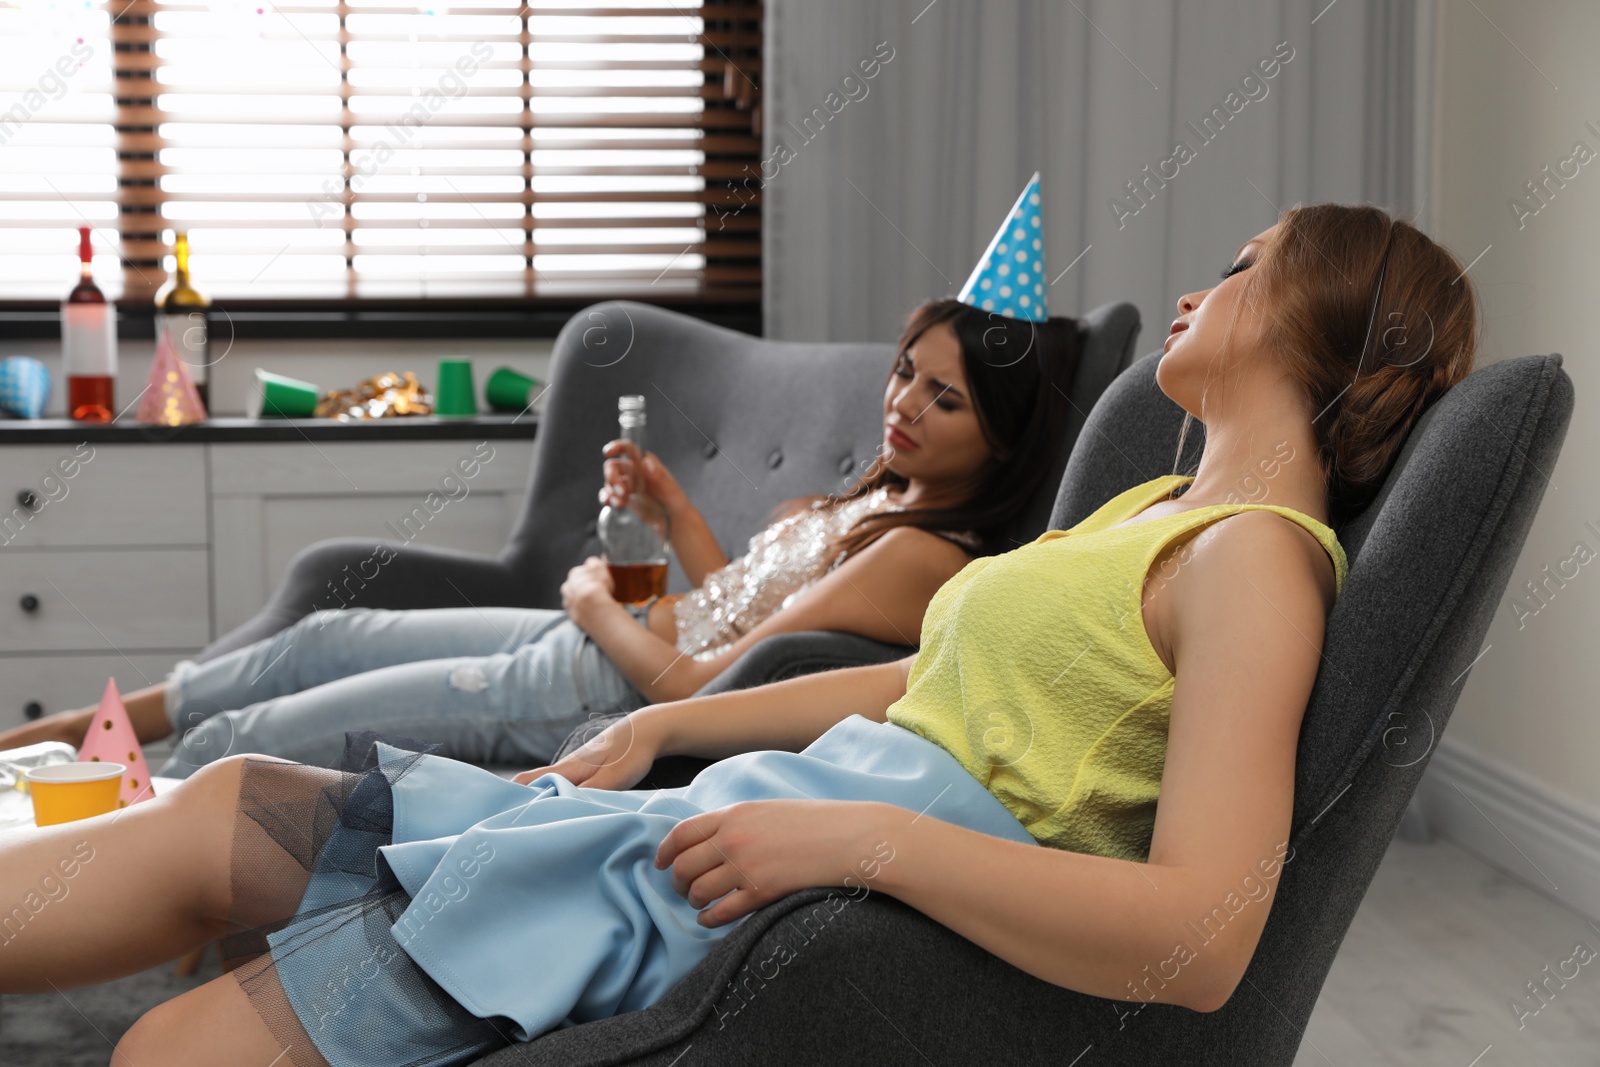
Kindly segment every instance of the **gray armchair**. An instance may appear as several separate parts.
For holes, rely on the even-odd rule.
[[[1066,1063],[1092,1047],[1096,1067],[1140,1067],[1160,1063],[1230,1067],[1280,1067],[1291,1063],[1337,950],[1455,706],[1463,675],[1474,661],[1554,467],[1572,410],[1573,384],[1555,355],[1507,360],[1479,369],[1431,408],[1417,425],[1376,501],[1337,531],[1352,561],[1348,579],[1328,622],[1323,659],[1299,739],[1291,847],[1265,931],[1244,980],[1228,1003],[1215,1013],[1094,998],[1035,979],[915,911],[878,893],[856,901],[839,890],[813,889],[794,894],[750,916],[663,999],[648,1009],[557,1031],[480,1059],[480,1067],[615,1065],[791,1064]],[[1173,469],[1180,411],[1156,389],[1154,354],[1121,375],[1093,410],[1069,464],[1050,524],[1069,527],[1117,492]],[[760,681],[775,668],[753,649],[725,684]],[[1192,470],[1201,442],[1193,433],[1180,468]]]
[[[813,344],[762,340],[657,307],[627,301],[594,305],[573,317],[556,340],[525,510],[506,547],[495,557],[407,544],[362,591],[362,605],[381,608],[488,606],[560,607],[559,587],[571,566],[599,550],[594,534],[602,446],[616,435],[616,397],[625,393],[643,393],[649,406],[649,445],[669,466],[725,546],[740,549],[777,504],[797,496],[844,488],[874,455],[881,439],[881,396],[893,355],[892,344]],[[1016,525],[1015,538],[1025,542],[1043,532],[1066,459],[1087,414],[1104,389],[1132,361],[1140,317],[1133,305],[1114,302],[1087,313],[1089,336],[1072,381],[1070,418],[1044,487]],[[251,620],[215,641],[196,658],[205,660],[270,635],[304,616],[330,581],[371,554],[370,540],[338,539],[315,543],[296,556],[270,602]],[[685,577],[674,568],[668,588],[686,589]]]

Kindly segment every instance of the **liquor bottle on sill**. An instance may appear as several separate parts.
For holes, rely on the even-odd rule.
[[[67,413],[73,419],[91,422],[110,422],[115,416],[115,380],[117,369],[116,310],[93,280],[91,227],[79,227],[81,276],[61,307],[63,369],[67,382]]]
[[[176,270],[155,297],[155,335],[157,343],[165,333],[177,358],[184,363],[186,372],[195,386],[203,405],[209,410],[208,380],[209,352],[209,327],[208,314],[211,301],[191,285],[189,265],[189,246],[187,234],[181,231],[175,237]]]
[[[621,508],[608,505],[601,510],[597,530],[613,582],[615,599],[624,604],[641,604],[666,593],[670,523],[665,507],[643,491],[640,472],[629,470],[631,488],[626,502]],[[645,398],[640,395],[623,395],[618,400],[620,437],[635,444],[642,455],[645,450]]]

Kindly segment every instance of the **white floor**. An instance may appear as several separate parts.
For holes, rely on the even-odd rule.
[[[1441,837],[1428,845],[1394,841],[1340,950],[1294,1062],[1297,1067],[1600,1067],[1600,927]],[[1543,1006],[1526,985],[1543,980]],[[1527,1007],[1520,1021],[1512,1003]]]

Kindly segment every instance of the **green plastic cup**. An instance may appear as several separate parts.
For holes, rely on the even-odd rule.
[[[434,415],[447,417],[471,417],[477,414],[470,359],[440,359],[437,385],[434,401]]]
[[[253,418],[273,417],[304,418],[313,416],[321,391],[315,384],[276,374],[257,368],[247,407],[248,415]]]
[[[528,407],[535,388],[540,384],[538,380],[507,367],[501,367],[493,372],[486,381],[485,397],[489,406],[495,409],[520,412]]]

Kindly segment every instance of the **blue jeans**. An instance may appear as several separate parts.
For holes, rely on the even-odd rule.
[[[469,608],[398,611],[355,608],[311,614],[276,635],[203,664],[180,662],[167,680],[166,711],[180,742],[159,774],[183,779],[203,764],[239,753],[259,753],[326,767],[339,760],[347,730],[378,730],[442,744],[441,755],[478,763],[546,764],[572,730],[594,717],[635,710],[649,702],[565,612],[551,609]],[[640,606],[628,609],[643,626],[647,609]]]

